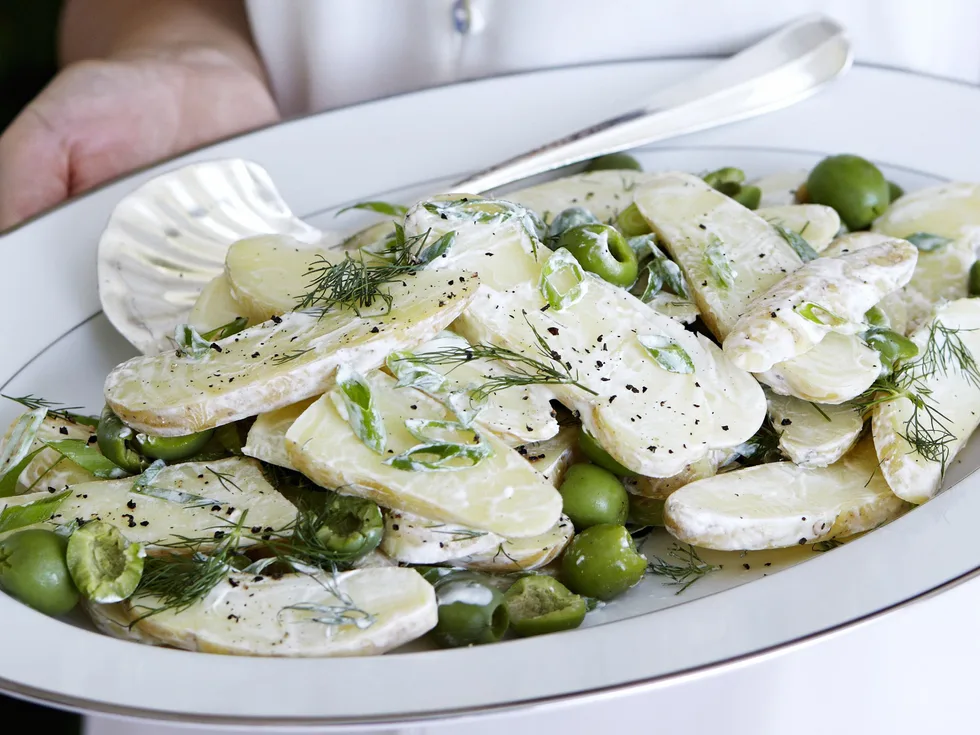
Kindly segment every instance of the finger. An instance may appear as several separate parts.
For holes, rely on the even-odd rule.
[[[37,213],[56,205],[67,197],[69,190],[69,148],[66,140],[36,109],[35,103],[30,103],[0,136],[0,230],[6,229]]]

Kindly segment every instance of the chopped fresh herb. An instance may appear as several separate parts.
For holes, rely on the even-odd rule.
[[[785,240],[801,259],[805,263],[816,259],[820,256],[813,248],[801,235],[777,222],[770,221],[770,225],[774,228],[779,235]]]
[[[737,273],[733,268],[725,252],[723,243],[717,236],[712,235],[705,250],[704,257],[707,269],[718,287],[727,290],[733,286],[737,277]]]
[[[209,343],[221,340],[234,335],[242,331],[248,325],[248,319],[245,317],[236,317],[235,319],[210,331],[204,332],[201,336],[205,341]]]
[[[206,356],[211,350],[212,342],[203,338],[194,327],[188,324],[180,324],[175,329],[173,340],[176,347],[177,357],[187,357],[193,360],[199,360]]]
[[[689,545],[685,548],[675,543],[668,551],[668,560],[655,556],[648,566],[648,571],[652,574],[666,578],[669,585],[680,586],[676,594],[680,594],[697,581],[709,573],[716,571],[721,567],[703,561],[693,546]]]
[[[664,335],[652,335],[638,335],[638,339],[641,344],[660,367],[669,372],[683,374],[689,374],[694,373],[695,367],[691,358],[685,350],[675,341]]]
[[[847,323],[846,319],[832,312],[821,305],[811,302],[804,302],[795,307],[794,311],[807,320],[819,325],[833,328],[841,326]]]
[[[57,494],[45,497],[27,504],[4,507],[0,514],[0,533],[4,533],[29,526],[45,522],[50,518],[70,494],[70,490],[65,490]]]
[[[68,439],[45,443],[47,447],[101,479],[115,479],[127,476],[129,474],[106,457],[99,451],[98,447],[80,439]]]
[[[374,212],[385,215],[395,217],[402,217],[407,213],[408,208],[402,205],[394,204],[381,201],[365,201],[348,206],[341,209],[334,216],[338,216],[346,212],[353,210],[361,210]]]
[[[43,399],[29,394],[21,397],[15,397],[4,395],[0,395],[2,397],[20,404],[29,410],[46,409],[48,415],[66,421],[93,427],[98,426],[99,418],[76,413],[82,407],[74,406],[66,407],[60,403]]]
[[[921,252],[931,252],[944,247],[953,241],[951,239],[936,234],[921,232],[917,232],[903,238],[913,244]]]
[[[338,390],[333,395],[338,397],[342,408],[342,412],[357,437],[367,446],[378,454],[383,454],[387,443],[387,436],[383,419],[376,406],[370,386],[364,378],[345,363],[338,371],[336,382]]]

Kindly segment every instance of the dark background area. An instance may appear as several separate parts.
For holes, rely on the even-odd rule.
[[[56,26],[62,0],[0,0],[0,130],[4,129],[17,114],[43,87],[56,71]],[[36,706],[0,695],[0,714],[6,722],[30,723],[24,731],[47,733],[54,735],[73,735],[80,731],[80,720],[78,716]]]

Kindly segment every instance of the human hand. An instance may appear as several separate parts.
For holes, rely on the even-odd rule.
[[[69,197],[126,172],[214,140],[278,120],[277,108],[263,80],[218,50],[207,48],[184,49],[80,62],[68,66],[32,101],[0,136],[0,231]]]

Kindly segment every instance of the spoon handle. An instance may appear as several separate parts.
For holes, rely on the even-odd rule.
[[[702,73],[664,90],[645,106],[597,124],[493,166],[452,185],[453,191],[477,193],[487,192],[515,181],[594,157],[738,121],[788,106],[811,95],[821,86],[846,72],[852,63],[852,50],[843,28],[833,20],[817,15],[799,20]]]

